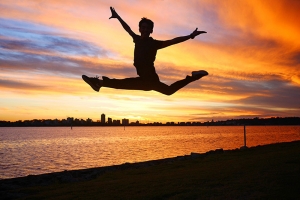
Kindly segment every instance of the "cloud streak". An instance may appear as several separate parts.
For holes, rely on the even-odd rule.
[[[287,3],[282,0],[219,1],[215,0],[184,1],[137,1],[133,7],[131,1],[72,1],[52,1],[1,1],[0,6],[0,87],[3,92],[0,96],[2,114],[0,120],[13,120],[24,119],[24,116],[12,116],[7,113],[14,109],[14,105],[6,99],[5,95],[9,94],[14,101],[26,102],[38,96],[44,104],[51,104],[51,99],[59,98],[63,109],[49,114],[55,118],[63,117],[68,113],[80,118],[84,116],[97,119],[100,112],[115,116],[136,116],[140,119],[146,119],[154,121],[172,121],[222,119],[247,117],[299,116],[300,106],[298,101],[300,93],[300,44],[298,38],[300,34],[298,15],[300,4],[297,0]],[[153,38],[164,40],[188,34],[197,27],[208,32],[193,40],[157,51],[156,68],[161,80],[169,84],[184,77],[194,70],[206,69],[211,75],[189,85],[171,97],[165,97],[155,92],[126,91],[102,88],[100,94],[93,93],[81,79],[82,73],[90,76],[103,75],[115,78],[123,78],[137,76],[133,64],[133,41],[123,29],[117,20],[108,20],[110,15],[109,6],[113,6],[130,26],[134,32],[138,33],[138,22],[141,17],[150,17],[155,23]],[[35,107],[30,114],[30,109],[26,111],[31,118],[38,118],[39,107]],[[77,105],[83,105],[80,110]]]

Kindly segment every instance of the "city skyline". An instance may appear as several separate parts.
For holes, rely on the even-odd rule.
[[[230,119],[224,120],[220,120],[222,121],[212,119],[211,121],[200,122],[198,121],[185,121],[187,122],[179,121],[171,121],[164,123],[158,120],[151,122],[130,121],[130,119],[122,118],[124,119],[113,119],[108,116],[106,121],[106,116],[103,112],[100,117],[100,118],[95,121],[93,119],[87,118],[87,119],[68,117],[65,119],[41,119],[23,120],[18,120],[14,122],[6,121],[0,121],[0,126],[11,126],[9,125],[16,126],[49,126],[81,126],[115,126],[140,125],[156,125],[154,126],[160,125],[177,126],[177,125],[181,126],[188,125],[186,126],[197,125],[195,126],[204,125],[300,125],[300,117],[287,117],[283,118],[279,117],[265,118],[257,118],[259,117],[251,118]]]
[[[0,6],[0,121],[26,120],[36,118],[42,119],[65,118],[70,115],[76,118],[98,118],[100,112],[109,113],[111,118],[125,118],[143,122],[159,120],[164,123],[170,121],[197,121],[224,120],[234,118],[258,118],[300,116],[300,42],[299,1],[272,0],[216,1],[199,0],[190,2],[182,1],[134,1],[100,0],[85,1],[81,0],[67,1],[16,1],[2,0]],[[137,77],[133,64],[134,43],[117,20],[109,19],[111,15],[110,6],[114,7],[135,33],[139,32],[138,23],[143,16],[154,20],[154,29],[151,36],[158,40],[167,40],[180,36],[189,35],[195,28],[208,32],[192,40],[158,51],[155,63],[156,69],[161,81],[168,84],[181,79],[195,70],[208,70],[208,76],[189,85],[171,96],[165,96],[153,91],[135,91],[101,88],[99,93],[93,91],[81,78],[82,73],[91,76],[107,76],[113,78]]]

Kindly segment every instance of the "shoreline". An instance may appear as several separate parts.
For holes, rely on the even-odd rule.
[[[126,163],[119,165],[100,167],[85,169],[73,170],[58,172],[36,175],[29,175],[24,177],[20,177],[0,180],[0,195],[8,199],[16,197],[21,197],[25,194],[19,194],[15,191],[26,190],[26,188],[43,187],[48,187],[61,184],[65,185],[82,184],[92,181],[94,181],[109,174],[119,174],[124,172],[125,174],[129,171],[136,171],[157,169],[163,167],[170,167],[178,165],[185,165],[192,162],[198,162],[204,165],[207,160],[217,157],[218,158],[214,163],[217,165],[223,162],[219,161],[219,159],[223,160],[227,157],[236,157],[243,160],[243,156],[253,155],[262,156],[261,152],[267,151],[271,151],[269,154],[276,157],[275,150],[272,153],[272,149],[280,149],[284,150],[290,148],[295,148],[298,152],[300,149],[300,140],[297,141],[276,143],[265,145],[260,145],[253,147],[230,150],[217,149],[209,151],[205,153],[191,153],[190,155],[180,156],[169,158],[133,163]],[[300,154],[295,161],[298,167],[300,166]],[[194,167],[191,164],[190,169]],[[189,168],[185,167],[188,171]]]
[[[10,178],[4,179],[0,179],[0,184],[3,182],[12,182],[21,184],[25,182],[30,181],[30,186],[35,185],[35,183],[40,184],[40,179],[48,179],[48,181],[43,184],[50,184],[58,180],[63,183],[83,181],[92,179],[99,175],[112,171],[129,169],[130,168],[140,168],[158,165],[162,164],[171,163],[178,161],[188,160],[198,158],[203,158],[210,155],[215,154],[231,153],[233,152],[249,150],[270,146],[283,144],[296,143],[300,144],[300,140],[295,140],[297,141],[275,143],[263,145],[259,145],[251,147],[245,147],[243,146],[239,148],[227,150],[223,150],[222,148],[208,151],[209,152],[201,153],[192,152],[188,155],[185,155],[167,158],[152,160],[130,163],[128,162],[121,164],[89,168],[84,169],[68,170],[47,173],[34,175],[30,175],[19,177]],[[26,183],[27,187],[29,185]]]
[[[46,185],[59,182],[64,183],[83,181],[90,180],[96,177],[105,173],[120,170],[135,169],[154,166],[162,164],[169,164],[178,161],[191,160],[189,159],[202,158],[214,154],[221,154],[226,152],[230,152],[239,151],[244,149],[242,146],[240,149],[227,150],[223,150],[222,148],[214,150],[209,151],[204,153],[198,153],[192,152],[188,155],[185,155],[167,158],[152,160],[130,163],[128,162],[121,164],[89,168],[84,169],[68,170],[61,171],[34,175],[30,175],[19,177],[10,178],[4,179],[0,179],[0,189],[2,182],[13,183],[22,186],[23,184],[27,186],[33,186],[41,184]],[[246,149],[249,149],[261,146],[262,145],[247,148]],[[40,180],[47,179],[47,181],[43,182]]]

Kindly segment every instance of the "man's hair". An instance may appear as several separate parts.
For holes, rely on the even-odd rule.
[[[140,27],[142,23],[145,23],[148,24],[153,30],[154,26],[154,22],[151,20],[147,18],[143,17],[140,21],[139,23],[139,27]]]

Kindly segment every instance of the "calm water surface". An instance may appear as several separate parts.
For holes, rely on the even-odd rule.
[[[171,127],[125,127],[103,127],[73,127],[73,131],[68,127],[0,127],[0,154],[1,158],[0,167],[0,179],[24,176],[32,174],[39,174],[67,170],[87,168],[120,164],[127,162],[134,162],[173,157],[190,154],[192,152],[197,152],[202,153],[219,148],[228,149],[232,149],[239,148],[244,145],[244,126],[204,127]],[[273,143],[300,140],[300,126],[248,126],[246,130],[248,147]]]

